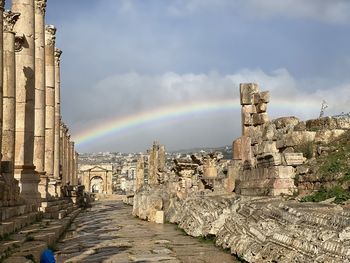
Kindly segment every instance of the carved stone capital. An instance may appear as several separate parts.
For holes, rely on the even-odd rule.
[[[20,15],[20,13],[13,12],[9,11],[5,11],[3,14],[3,28],[4,32],[12,32],[13,34],[13,30],[14,26],[18,19]]]
[[[49,46],[54,46],[55,44],[55,40],[56,28],[52,25],[47,25],[45,28],[45,44]]]
[[[47,0],[35,0],[35,10],[40,13],[40,14],[45,15],[46,9],[46,4]]]
[[[61,59],[60,58],[62,54],[62,51],[60,49],[56,48],[55,49],[55,55],[54,53],[55,57],[55,61],[59,67]]]
[[[22,34],[18,35],[17,33],[15,36],[15,52],[20,52],[23,48],[25,41],[25,36]]]

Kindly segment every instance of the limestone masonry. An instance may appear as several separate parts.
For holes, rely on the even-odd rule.
[[[0,241],[0,261],[7,257],[6,262],[28,262],[28,256],[38,261],[41,252],[49,245],[53,245],[79,211],[76,203],[79,195],[77,173],[77,156],[66,125],[62,121],[60,110],[60,57],[62,52],[55,46],[55,38],[56,28],[45,24],[45,18],[46,0],[12,0],[11,10],[4,11],[4,0],[0,0],[0,134],[1,160],[0,187]],[[22,229],[33,236],[33,241],[26,242],[22,234],[18,234],[13,242],[5,242],[9,235]],[[33,223],[39,222],[44,218],[53,231],[44,233]]]

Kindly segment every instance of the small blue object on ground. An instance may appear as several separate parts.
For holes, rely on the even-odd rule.
[[[40,260],[40,263],[56,263],[55,256],[54,258],[54,254],[51,250],[47,249],[42,253]]]

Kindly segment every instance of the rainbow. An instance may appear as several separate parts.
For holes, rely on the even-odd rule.
[[[156,123],[160,123],[161,124],[169,120],[173,120],[190,117],[196,114],[201,114],[211,112],[218,112],[239,110],[241,106],[238,99],[230,99],[228,100],[220,100],[195,102],[184,104],[178,104],[149,110],[126,116],[113,119],[105,120],[90,129],[81,132],[73,135],[73,140],[76,142],[77,146],[82,146],[105,136],[121,133],[137,127],[145,126]],[[312,111],[317,110],[320,106],[319,102],[301,101],[297,101],[285,99],[273,103],[268,107],[272,109],[276,108],[281,109],[290,109],[291,107]]]

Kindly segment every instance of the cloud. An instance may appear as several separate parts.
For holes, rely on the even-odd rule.
[[[271,94],[271,101],[269,105],[270,116],[274,117],[295,115],[301,119],[316,118],[323,99],[327,100],[329,107],[326,113],[332,115],[347,111],[350,104],[350,83],[326,89],[318,89],[311,91],[305,87],[305,82],[310,86],[310,81],[297,80],[285,69],[278,69],[269,73],[259,70],[244,69],[233,74],[222,75],[216,72],[205,74],[179,74],[172,72],[161,74],[152,75],[135,73],[117,74],[99,81],[85,97],[81,97],[81,102],[78,109],[73,112],[77,121],[72,124],[73,131],[78,132],[113,119],[169,105],[176,105],[182,103],[198,101],[210,101],[230,98],[235,99],[239,98],[239,83],[246,82],[255,82],[259,84],[262,90],[269,90]],[[192,117],[195,119],[186,119],[174,122],[158,123],[141,130],[128,130],[128,137],[124,134],[111,137],[103,143],[104,138],[97,145],[89,145],[87,149],[94,149],[103,145],[109,150],[116,148],[126,150],[142,150],[154,139],[160,139],[172,149],[209,145],[213,146],[229,144],[234,137],[239,135],[240,125],[239,110],[234,113],[211,114]]]
[[[347,0],[333,0],[329,1],[325,0],[265,0],[239,0],[235,1],[229,0],[178,0],[171,4],[168,9],[170,14],[176,16],[180,16],[191,15],[195,13],[205,12],[212,9],[226,9],[236,14],[241,14],[245,15],[249,18],[253,17],[257,18],[282,17],[286,16],[292,18],[305,18],[329,23],[344,24],[348,24],[350,21],[350,2]]]

